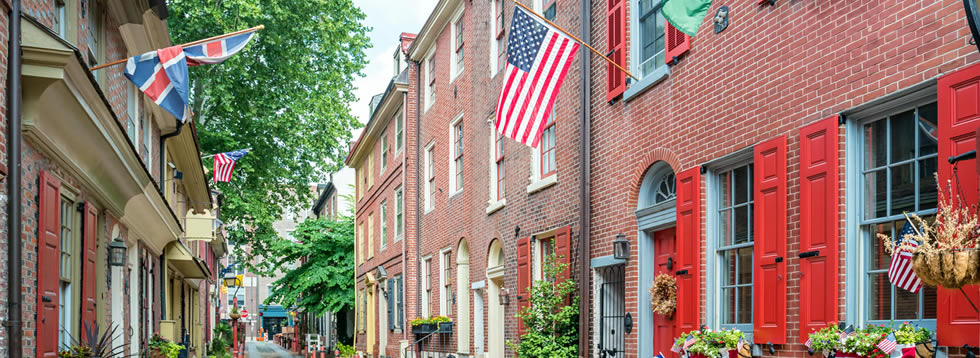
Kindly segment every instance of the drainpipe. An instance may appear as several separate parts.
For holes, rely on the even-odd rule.
[[[160,181],[159,190],[161,195],[165,195],[166,180],[171,178],[165,178],[165,171],[167,162],[165,152],[165,143],[168,138],[174,137],[180,135],[182,128],[182,124],[178,118],[177,123],[177,127],[175,131],[171,133],[166,134],[162,134],[160,138],[159,149],[159,154],[160,158],[159,162],[160,172]]]
[[[419,195],[421,186],[420,181],[421,176],[420,163],[420,142],[421,138],[420,131],[420,106],[422,105],[421,98],[421,61],[413,61],[416,68],[416,102],[415,125],[415,141],[414,145],[415,149],[415,183],[416,195]],[[415,230],[416,234],[415,238],[416,252],[415,261],[416,259],[416,316],[421,312],[421,295],[418,284],[421,280],[420,260],[421,254],[420,236],[421,214],[421,206],[420,202],[416,197],[415,204],[416,227]]]
[[[588,54],[581,57],[580,78],[580,127],[583,134],[580,144],[580,187],[579,200],[580,206],[579,221],[580,233],[578,243],[578,260],[579,270],[578,285],[580,301],[579,314],[579,356],[589,356],[589,314],[591,305],[589,252],[590,242],[590,223],[591,209],[590,205],[591,171],[591,138],[590,75],[591,58]],[[580,1],[581,6],[580,23],[580,37],[584,43],[590,43],[590,23],[591,19],[590,6],[591,1]]]
[[[8,169],[7,186],[7,245],[8,265],[7,269],[8,295],[7,321],[6,321],[8,345],[7,355],[12,358],[19,358],[23,356],[22,341],[23,336],[22,317],[22,225],[21,196],[22,192],[21,161],[21,105],[22,101],[21,70],[21,0],[10,0],[11,7],[9,17],[8,71],[7,114],[7,165]]]

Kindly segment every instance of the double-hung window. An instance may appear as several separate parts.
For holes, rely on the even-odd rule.
[[[139,142],[140,138],[138,131],[142,124],[138,127],[136,122],[139,118],[139,109],[138,105],[139,101],[139,95],[137,87],[131,83],[126,83],[125,85],[127,89],[127,134],[137,152],[140,148]]]
[[[718,272],[721,276],[718,280],[720,290],[718,294],[721,300],[721,326],[725,328],[738,328],[744,331],[752,331],[753,291],[753,205],[753,164],[744,164],[718,174],[717,222],[718,242],[716,248],[716,262],[720,263]]]
[[[142,147],[142,154],[147,169],[152,172],[152,168],[153,158],[151,149],[152,129],[152,121],[144,115],[145,116],[140,116],[140,121],[142,125],[143,130]],[[139,102],[137,100],[137,108]]]
[[[425,173],[426,177],[425,186],[425,207],[426,213],[434,208],[435,173],[434,166],[434,143],[433,143],[426,147],[425,162]]]
[[[539,144],[540,148],[540,172],[542,178],[547,177],[555,173],[556,168],[555,151],[556,130],[554,116],[554,109],[553,109],[542,132],[541,139]]]
[[[425,60],[426,68],[426,93],[425,110],[427,111],[434,103],[436,99],[435,88],[436,83],[435,64],[435,49],[433,48]]]
[[[396,275],[392,280],[392,292],[389,292],[392,298],[392,309],[393,321],[390,326],[394,329],[402,329],[403,327],[404,314],[403,307],[403,279],[401,275]]]
[[[557,0],[543,0],[542,7],[542,13],[545,18],[550,21],[554,21],[556,17],[557,7]]]
[[[60,275],[59,300],[59,345],[66,345],[72,342],[72,335],[78,332],[72,332],[71,328],[77,325],[72,322],[78,318],[70,317],[74,307],[76,304],[72,302],[73,276],[72,264],[73,260],[72,256],[74,227],[73,214],[76,213],[74,203],[66,198],[62,197],[60,208],[60,263],[59,271]]]
[[[452,173],[454,180],[451,187],[454,194],[463,189],[463,153],[464,145],[462,115],[452,124],[452,162],[453,171]]]
[[[639,72],[642,77],[650,74],[659,67],[666,65],[664,60],[665,46],[665,21],[661,11],[662,1],[658,0],[639,0],[637,6],[638,19],[639,51]]]
[[[423,259],[423,288],[424,290],[422,308],[422,317],[430,317],[431,315],[432,292],[431,288],[432,274],[432,266],[431,268],[432,261],[430,257]]]
[[[374,219],[373,212],[368,214],[367,225],[366,237],[367,245],[367,252],[366,257],[369,259],[373,257],[374,253],[373,227]]]
[[[381,249],[384,250],[387,245],[387,202],[383,200],[380,206],[380,217],[379,215],[380,235]]]
[[[452,78],[454,79],[463,71],[464,65],[464,19],[461,12],[454,21],[453,26],[453,47],[454,51],[453,56],[453,73]]]
[[[67,35],[66,28],[66,18],[66,8],[64,0],[55,0],[54,19],[53,17],[54,22],[52,28],[58,35],[64,39]]]
[[[388,149],[387,132],[381,134],[381,174],[385,173],[387,166]]]
[[[403,235],[403,192],[401,187],[395,188],[395,242],[401,239]]]
[[[440,264],[442,268],[440,278],[440,297],[442,298],[442,302],[440,305],[440,315],[445,316],[449,315],[451,303],[451,291],[450,287],[451,283],[451,250],[446,250],[441,253]]]
[[[504,183],[505,174],[504,161],[505,157],[503,136],[496,130],[492,128],[491,130],[494,138],[494,151],[493,155],[495,159],[494,167],[495,181],[496,185],[495,186],[496,192],[494,193],[497,201],[503,200],[505,196],[505,181]]]
[[[395,136],[396,134],[395,143],[395,151],[396,155],[401,152],[403,144],[403,122],[402,113],[400,109],[399,112],[395,115],[394,119],[395,123]]]
[[[495,30],[492,34],[495,36],[494,41],[496,45],[497,67],[496,71],[500,71],[504,69],[506,65],[506,22],[504,8],[504,0],[495,0],[494,6],[495,18]]]
[[[858,187],[862,191],[863,212],[861,216],[859,235],[864,246],[863,275],[866,298],[858,302],[865,302],[865,321],[874,324],[887,324],[892,321],[911,321],[921,326],[935,328],[937,298],[936,289],[924,286],[915,294],[891,284],[886,276],[891,257],[885,251],[881,240],[875,237],[880,233],[894,238],[901,230],[906,221],[903,213],[914,213],[923,217],[930,217],[936,213],[937,203],[937,187],[934,174],[937,170],[937,107],[935,101],[908,105],[874,117],[861,124],[862,183]]]

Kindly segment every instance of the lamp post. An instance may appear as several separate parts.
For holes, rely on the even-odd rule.
[[[232,352],[234,357],[239,357],[238,336],[238,319],[241,318],[241,313],[238,312],[238,306],[237,293],[239,288],[237,276],[232,273],[228,273],[223,278],[226,286],[235,286],[236,290],[234,294],[233,302],[233,306],[229,316],[232,320],[233,336],[233,343]]]

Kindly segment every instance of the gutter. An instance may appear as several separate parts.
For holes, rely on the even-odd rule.
[[[22,210],[21,206],[22,186],[21,168],[22,120],[21,106],[22,102],[21,69],[22,54],[21,49],[21,0],[11,0],[8,21],[8,67],[7,72],[9,85],[7,95],[7,163],[8,170],[7,185],[7,281],[9,285],[7,295],[7,320],[3,323],[7,328],[6,336],[8,340],[7,355],[12,358],[19,358],[23,356],[22,295]]]
[[[159,157],[160,181],[159,192],[164,198],[166,197],[164,191],[166,186],[165,183],[167,178],[165,178],[166,168],[165,142],[169,138],[175,137],[181,134],[183,124],[177,118],[177,128],[174,132],[160,135],[159,152]],[[207,182],[205,177],[205,183]]]
[[[591,306],[591,290],[589,257],[591,221],[590,191],[591,187],[591,133],[590,78],[591,56],[581,56],[580,81],[580,127],[583,134],[581,138],[580,149],[580,186],[579,199],[580,207],[579,220],[580,234],[578,242],[578,292],[580,298],[579,311],[579,356],[589,356],[589,314],[585,314]],[[582,0],[580,7],[580,37],[585,44],[591,42],[590,25],[591,19],[590,2]]]
[[[420,181],[421,176],[419,159],[420,157],[420,125],[421,83],[421,61],[412,61],[416,68],[416,82],[417,86],[416,90],[415,137],[415,141],[414,145],[415,149],[415,195],[419,195],[421,186]],[[416,226],[415,230],[416,250],[415,256],[413,259],[417,261],[421,256],[421,245],[419,245],[421,218],[421,205],[419,200],[415,200],[415,208]],[[416,316],[421,312],[421,292],[418,288],[418,284],[416,284]],[[416,262],[416,283],[421,282],[421,271],[419,267],[419,262]]]

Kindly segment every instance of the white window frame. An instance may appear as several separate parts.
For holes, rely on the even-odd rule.
[[[497,153],[496,140],[500,135],[493,124],[494,118],[491,116],[487,121],[489,129],[489,141],[490,145],[489,156],[489,178],[488,206],[486,209],[487,216],[502,208],[506,205],[506,197],[498,197],[497,164]],[[506,162],[506,151],[504,160]]]
[[[433,142],[425,146],[424,163],[425,167],[424,168],[425,175],[423,184],[424,188],[424,213],[430,213],[434,208],[434,188],[432,188],[434,181],[430,183],[430,179],[434,176],[434,157],[434,149],[435,143]]]
[[[147,169],[152,172],[153,157],[152,142],[153,133],[152,132],[152,119],[147,116],[141,117],[141,122],[143,125],[142,152],[145,152],[145,164]],[[139,107],[137,103],[137,108]]]
[[[449,129],[449,147],[449,165],[450,171],[448,176],[449,178],[449,189],[450,193],[449,197],[453,197],[464,191],[464,185],[459,185],[457,190],[457,178],[456,180],[457,166],[455,160],[457,155],[456,151],[455,134],[455,129],[456,125],[461,124],[463,119],[464,114],[461,112],[450,122]],[[463,152],[464,156],[463,158],[464,164],[461,164],[464,168],[459,168],[460,171],[465,168],[465,149],[466,145],[465,134],[466,129],[464,124],[463,129]]]
[[[544,263],[547,258],[544,254],[544,243],[549,242],[552,246],[551,251],[554,252],[555,248],[555,234],[550,234],[548,235],[541,235],[543,238],[535,238],[533,247],[534,249],[533,262],[532,266],[533,280],[540,281],[545,279],[544,271]]]
[[[366,243],[367,251],[366,258],[371,260],[374,256],[374,252],[373,233],[374,212],[370,212],[367,217],[366,224]]]
[[[62,38],[65,39],[67,34],[67,23],[66,25],[67,17],[66,4],[65,0],[55,0],[54,13],[54,17],[57,22],[55,23],[56,28],[52,29]]]
[[[381,174],[383,175],[386,171],[387,167],[388,155],[389,148],[388,143],[387,131],[383,131],[380,137],[381,141]]]
[[[498,73],[498,50],[497,37],[499,30],[496,15],[497,15],[497,8],[503,0],[491,0],[491,5],[489,11],[489,21],[491,25],[488,38],[489,42],[489,77],[492,78]]]
[[[435,66],[435,47],[433,47],[425,57],[425,71],[424,75],[425,81],[424,83],[425,87],[425,103],[424,107],[426,113],[432,107],[436,100],[435,91],[436,84],[435,78],[430,78],[435,76],[435,72],[433,66]]]
[[[380,205],[379,224],[380,230],[380,234],[381,250],[384,250],[387,246],[387,201],[383,200]]]
[[[422,281],[420,286],[420,290],[422,294],[422,308],[420,317],[426,318],[431,317],[431,283],[429,282],[432,265],[432,259],[431,254],[422,258],[422,272],[421,270]]]
[[[400,108],[397,113],[394,117],[396,129],[395,130],[396,141],[395,146],[395,152],[394,152],[396,156],[402,152],[404,139],[403,136],[404,131],[403,112]]]
[[[555,171],[551,174],[545,177],[541,178],[541,146],[539,142],[538,147],[532,149],[531,171],[532,171],[531,175],[529,178],[530,183],[527,188],[527,193],[532,194],[557,184],[557,149],[558,151],[557,123],[555,123],[556,132],[555,137],[556,165]],[[551,116],[555,116],[554,111],[558,108],[556,107],[552,109]],[[557,117],[552,120],[557,122]]]
[[[463,36],[465,36],[466,27],[464,18],[463,17],[465,7],[462,1],[459,7],[453,15],[452,20],[449,25],[450,29],[450,44],[449,48],[450,54],[450,83],[454,81],[463,71],[465,67],[465,40],[463,47],[464,47],[462,52],[464,57],[462,66],[458,66],[459,60],[457,57],[458,52],[457,49],[457,44],[456,40],[457,34],[456,25],[461,21],[463,21]]]
[[[635,16],[630,16],[630,27],[629,32],[636,36],[630,36],[629,45],[630,50],[629,57],[638,60],[630,62],[630,71],[638,76],[639,80],[633,83],[629,84],[624,93],[624,101],[628,101],[669,77],[671,67],[661,62],[655,70],[646,76],[642,76],[640,56],[642,48],[641,39],[641,25],[639,21],[639,15]],[[630,14],[639,14],[639,0],[629,0],[629,7]],[[666,0],[660,0],[659,4],[654,7],[662,6]],[[665,48],[666,46],[666,37],[665,39]]]
[[[878,323],[883,321],[870,321],[867,296],[869,284],[867,276],[867,269],[870,254],[869,241],[863,228],[865,199],[864,163],[865,155],[863,151],[865,143],[863,136],[864,125],[900,112],[937,101],[936,83],[934,79],[847,111],[845,160],[847,188],[857,188],[846,192],[846,207],[858,208],[845,212],[845,247],[853,247],[857,250],[847,250],[845,259],[847,272],[859,272],[859,275],[847,275],[846,280],[847,293],[845,313],[846,317],[857,317],[853,322],[854,326],[863,326],[872,322]],[[936,327],[936,319],[902,319],[934,331]],[[932,215],[937,209],[917,211],[921,215]]]
[[[449,303],[449,288],[450,281],[446,274],[447,265],[451,265],[451,248],[447,248],[440,251],[439,284],[439,294],[441,299],[440,301],[439,314],[442,316],[449,316],[450,314]]]
[[[141,126],[137,126],[137,122],[139,118],[139,95],[138,88],[132,83],[126,83],[127,95],[127,134],[134,147],[138,154],[141,148],[140,143],[141,136],[138,134]]]
[[[395,240],[393,241],[397,241],[401,240],[404,234],[404,223],[403,208],[404,202],[402,186],[401,188],[400,186],[394,190],[395,194]]]

